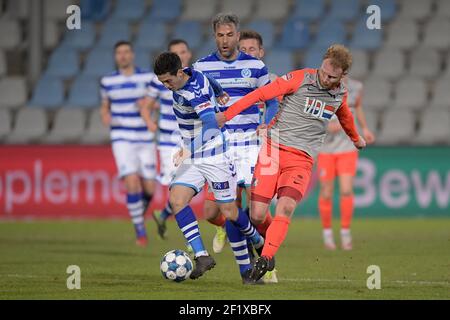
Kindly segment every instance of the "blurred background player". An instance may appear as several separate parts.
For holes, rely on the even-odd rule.
[[[110,74],[101,78],[101,94],[102,100],[100,112],[103,124],[110,127],[110,133],[113,154],[119,174],[119,177],[123,179],[127,193],[126,200],[128,210],[135,228],[137,246],[147,246],[147,237],[144,219],[144,214],[150,203],[155,189],[155,158],[156,153],[153,133],[148,131],[145,123],[140,114],[138,105],[148,93],[150,83],[155,76],[153,73],[141,70],[134,65],[134,54],[131,44],[125,40],[115,43],[114,49],[115,61],[117,70]]]
[[[254,263],[250,277],[256,282],[268,271],[274,270],[275,265],[274,256],[286,237],[291,217],[299,201],[303,198],[311,175],[314,159],[322,145],[328,123],[334,113],[336,114],[345,132],[351,139],[357,148],[363,148],[366,142],[357,132],[352,114],[347,104],[347,93],[342,80],[351,66],[352,58],[348,49],[341,45],[332,45],[325,53],[321,67],[317,69],[303,69],[290,72],[272,83],[250,93],[223,112],[217,115],[219,127],[258,101],[265,101],[283,95],[284,97],[280,105],[280,110],[269,128],[267,141],[260,151],[252,185],[251,215],[257,219],[263,219],[273,197],[277,193],[278,199],[274,218],[267,231],[265,244],[261,255]]]
[[[194,63],[194,68],[201,71],[217,80],[224,90],[230,97],[229,101],[223,106],[219,107],[222,112],[243,96],[257,88],[269,83],[267,68],[261,60],[239,51],[239,18],[234,14],[219,13],[213,19],[212,24],[217,51],[201,59]],[[259,147],[258,138],[256,132],[260,122],[258,105],[254,106],[224,126],[230,134],[230,153],[234,160],[238,177],[238,185],[246,189],[248,203],[250,198],[250,187]],[[223,228],[225,221],[219,210],[218,206],[215,202],[213,194],[209,192],[204,205],[204,215],[207,220],[218,227],[213,242],[213,250],[217,253],[222,251],[226,238]],[[278,105],[275,99],[267,102],[268,108],[276,109]]]
[[[348,138],[336,117],[333,117],[329,124],[327,134],[325,140],[317,159],[317,166],[319,174],[320,186],[320,192],[318,202],[318,206],[323,228],[323,239],[325,248],[332,250],[336,249],[332,228],[332,214],[334,183],[335,177],[338,177],[340,196],[341,229],[340,233],[341,237],[341,247],[345,250],[352,250],[352,239],[350,231],[350,227],[354,208],[353,183],[353,179],[356,173],[357,166],[358,152],[353,143]],[[345,76],[344,83],[347,89],[347,103],[350,109],[356,116],[364,138],[368,144],[373,143],[375,139],[374,135],[368,127],[362,106],[363,83]]]
[[[247,215],[236,207],[235,201],[237,184],[235,168],[229,155],[227,144],[228,135],[225,128],[219,129],[216,121],[215,114],[218,109],[214,98],[215,93],[207,78],[203,73],[191,68],[182,68],[180,58],[175,53],[167,52],[158,56],[155,62],[154,70],[159,79],[168,89],[173,91],[174,110],[183,140],[183,145],[173,158],[177,170],[170,186],[170,203],[179,227],[194,251],[196,265],[191,275],[192,280],[198,278],[208,270],[214,267],[215,261],[208,253],[203,244],[195,215],[189,204],[191,200],[203,187],[206,182],[214,193],[215,200],[219,205],[220,211],[227,217],[226,228],[230,239],[236,239],[239,246],[243,246],[235,256],[238,264],[243,283],[251,283],[249,276],[251,268],[246,245],[246,236],[250,237],[255,244],[264,241],[251,224]]]

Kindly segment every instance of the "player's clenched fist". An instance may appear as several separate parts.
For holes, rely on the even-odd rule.
[[[223,127],[225,125],[226,121],[226,119],[224,113],[220,112],[215,114],[217,123],[219,128]]]

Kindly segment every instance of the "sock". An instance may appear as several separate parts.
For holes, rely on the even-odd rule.
[[[194,252],[195,257],[209,255],[205,248],[201,237],[196,217],[190,206],[185,206],[179,213],[175,215],[175,218],[179,227],[183,233],[184,237],[191,246]]]
[[[247,242],[246,238],[232,221],[227,220],[225,224],[226,231],[229,242],[234,254],[237,264],[238,264],[241,275],[245,273],[249,269],[251,268],[250,261],[248,253]]]
[[[127,207],[136,231],[136,237],[140,238],[141,237],[146,237],[146,230],[144,222],[144,218],[143,214],[144,212],[143,193],[137,193],[133,194],[127,193]]]
[[[332,224],[332,203],[331,199],[326,199],[322,197],[319,197],[318,206],[319,211],[322,223],[323,229],[330,229]]]
[[[270,211],[268,210],[265,217],[264,221],[262,223],[255,226],[257,231],[261,234],[260,235],[266,238],[266,234],[267,230],[270,225],[272,221],[272,217]]]
[[[144,207],[143,214],[144,212],[144,215],[147,210],[151,202],[153,195],[151,194],[149,194],[145,192],[143,192],[143,209]]]
[[[161,214],[161,216],[160,216],[163,221],[167,220],[169,216],[173,214],[172,209],[170,205],[169,201],[168,201],[165,208],[163,210]]]
[[[207,221],[210,223],[216,226],[220,227],[224,227],[225,225],[226,220],[225,216],[221,213],[215,218]]]
[[[353,195],[348,195],[344,196],[341,196],[340,199],[341,222],[341,228],[344,229],[349,229],[351,224],[352,217],[354,209],[354,199]]]
[[[262,252],[262,256],[265,256],[271,258],[274,256],[284,240],[287,234],[290,221],[290,218],[283,216],[275,216],[267,231],[265,244]]]
[[[248,214],[245,211],[249,209],[243,210],[239,208],[238,209],[238,217],[236,221],[232,221],[233,224],[249,239],[250,239],[255,248],[259,248],[263,243],[263,240],[260,235],[256,230],[254,226],[250,222]]]

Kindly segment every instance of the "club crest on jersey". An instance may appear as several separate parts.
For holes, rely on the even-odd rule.
[[[330,105],[326,105],[325,102],[322,101],[318,99],[312,99],[308,97],[306,97],[306,103],[305,105],[304,112],[308,113],[317,118],[330,119],[334,113],[334,107]]]
[[[177,101],[179,105],[183,105],[184,100],[182,96],[179,96],[178,101]]]
[[[247,68],[245,68],[241,70],[241,76],[245,78],[247,78],[251,77],[251,70]]]

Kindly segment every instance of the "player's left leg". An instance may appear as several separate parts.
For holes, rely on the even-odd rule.
[[[224,215],[221,213],[218,205],[215,201],[214,193],[210,189],[206,183],[205,189],[207,189],[206,198],[204,204],[203,211],[205,219],[210,223],[214,225],[216,229],[216,233],[213,239],[213,250],[216,254],[222,252],[226,242],[226,238],[225,223],[226,219]]]

